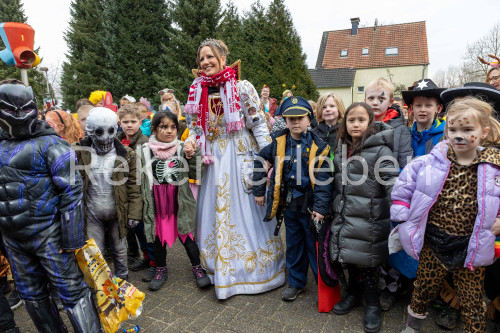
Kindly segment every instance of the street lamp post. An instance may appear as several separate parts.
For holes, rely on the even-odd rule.
[[[48,98],[52,97],[51,96],[49,85],[48,76],[48,68],[46,67],[40,67],[40,70],[44,72],[45,72],[46,83],[46,87],[47,91],[46,96]]]

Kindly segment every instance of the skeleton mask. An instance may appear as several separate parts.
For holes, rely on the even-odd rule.
[[[9,133],[12,137],[17,138],[29,137],[33,132],[36,126],[36,122],[38,115],[37,103],[31,87],[27,87],[22,84],[17,84],[4,84],[0,86],[0,128]]]
[[[92,141],[92,146],[98,155],[105,155],[113,149],[118,126],[116,114],[110,109],[103,107],[98,107],[90,110],[86,122],[86,130],[88,135]]]

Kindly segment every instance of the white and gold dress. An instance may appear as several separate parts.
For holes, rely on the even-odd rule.
[[[265,292],[283,285],[285,281],[284,247],[280,237],[273,235],[276,224],[275,218],[270,222],[263,222],[266,208],[256,205],[251,189],[251,178],[254,159],[259,150],[271,142],[268,129],[260,107],[256,107],[257,112],[249,116],[248,111],[260,101],[254,87],[247,81],[239,81],[238,86],[242,110],[242,117],[245,117],[245,126],[242,130],[226,134],[226,126],[223,115],[224,109],[219,93],[209,94],[210,124],[214,134],[210,136],[211,142],[209,154],[214,157],[214,163],[206,166],[199,191],[197,207],[197,241],[200,251],[201,262],[215,287],[217,299],[226,299],[236,294],[253,294]],[[197,123],[190,118],[187,125],[192,127]]]

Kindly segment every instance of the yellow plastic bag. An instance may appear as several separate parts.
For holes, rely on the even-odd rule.
[[[135,317],[140,315],[142,308],[142,302],[146,296],[129,282],[113,276],[109,267],[103,257],[101,252],[93,239],[89,239],[84,247],[75,251],[75,254],[80,268],[84,275],[85,282],[96,291],[98,311],[101,322],[104,328],[107,333],[114,333],[119,329],[120,323],[126,320],[130,317]]]

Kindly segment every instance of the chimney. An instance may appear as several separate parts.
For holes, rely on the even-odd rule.
[[[357,35],[358,33],[358,28],[360,20],[358,16],[357,18],[350,18],[352,26],[351,35]]]

